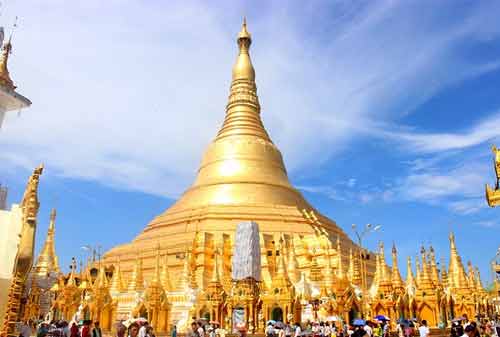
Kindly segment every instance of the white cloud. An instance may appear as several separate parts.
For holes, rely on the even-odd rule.
[[[0,160],[4,167],[17,165],[30,169],[40,161],[44,161],[51,172],[66,176],[93,180],[116,187],[172,196],[179,194],[191,181],[204,149],[223,119],[231,67],[235,54],[235,34],[239,28],[240,14],[250,9],[239,5],[229,8],[209,7],[208,3],[120,1],[74,2],[53,1],[11,2],[1,17],[8,23],[14,14],[22,13],[22,19],[14,40],[11,73],[21,92],[33,100],[33,106],[19,118],[11,114],[0,134]],[[339,4],[334,8],[318,8],[318,4],[297,8],[267,5],[248,18],[254,41],[252,51],[265,124],[283,153],[289,168],[295,170],[318,165],[343,148],[358,134],[378,132],[380,126],[416,106],[447,86],[477,74],[495,60],[470,61],[459,52],[474,41],[498,38],[500,28],[495,16],[496,10],[485,6],[458,13],[459,20],[446,22],[433,5],[417,6],[387,1],[364,6]],[[425,141],[410,139],[425,150]]]
[[[478,122],[469,129],[461,133],[423,133],[404,131],[382,131],[381,135],[386,136],[395,140],[404,142],[405,147],[417,152],[428,153],[433,153],[454,150],[459,150],[475,146],[487,142],[492,141],[500,136],[500,112],[496,112],[489,117]]]

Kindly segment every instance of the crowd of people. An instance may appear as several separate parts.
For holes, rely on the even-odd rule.
[[[43,321],[37,324],[31,321],[23,322],[19,329],[20,333],[19,337],[99,337],[104,337],[102,330],[98,321],[85,320],[78,322],[74,321],[68,322],[64,320],[59,320],[57,321]],[[116,337],[156,337],[152,326],[145,320],[130,320],[117,323],[115,327]]]
[[[290,324],[279,321],[268,321],[265,330],[265,337],[418,337],[429,337],[430,330],[426,321],[406,320],[399,321],[391,326],[389,320],[366,320],[356,319],[350,325],[332,321],[324,322],[311,322]],[[24,322],[19,326],[20,337],[104,337],[98,321],[85,320],[80,322],[59,320],[60,321],[42,322],[37,324],[31,321]],[[450,337],[500,337],[500,320],[483,318],[477,321],[468,321],[467,317],[461,317],[452,321],[450,332]],[[156,337],[152,326],[144,319],[133,319],[117,323],[114,330],[116,337]],[[193,320],[186,337],[226,337],[228,332],[220,326],[218,322],[208,322],[201,320]],[[236,330],[241,337],[247,337],[247,328],[243,325],[236,325]],[[175,324],[171,330],[171,337],[177,337],[177,328]]]

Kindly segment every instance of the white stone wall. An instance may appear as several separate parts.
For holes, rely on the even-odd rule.
[[[22,226],[22,210],[18,205],[14,204],[10,211],[0,210],[0,289],[0,325],[2,324],[7,297],[8,290],[12,274],[14,262],[18,250],[18,246],[20,238],[19,236]]]

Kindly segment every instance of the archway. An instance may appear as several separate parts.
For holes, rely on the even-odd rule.
[[[428,304],[423,304],[420,310],[420,311],[419,315],[421,320],[426,320],[429,326],[435,326],[438,324],[437,323],[434,316],[434,312]]]
[[[271,319],[276,321],[280,321],[283,322],[283,312],[281,308],[279,307],[274,307],[271,312]]]
[[[348,318],[349,322],[347,323],[352,323],[356,318],[360,318],[360,313],[355,306],[353,306],[348,313]]]
[[[202,318],[206,319],[207,323],[208,322],[211,320],[211,316],[209,311],[207,307],[205,306],[200,310],[199,315],[199,317]]]

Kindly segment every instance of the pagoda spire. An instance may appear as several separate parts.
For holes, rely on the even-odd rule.
[[[386,262],[385,255],[384,246],[383,242],[379,242],[380,268],[380,272],[381,270],[380,279],[380,283],[389,284],[391,283],[390,277],[388,269]]]
[[[416,283],[418,287],[422,281],[422,271],[419,258],[417,253],[415,258],[415,262],[416,276]]]
[[[136,260],[132,274],[129,281],[128,287],[128,291],[131,292],[139,292],[144,290],[144,281],[142,271],[142,261],[141,257],[137,254]]]
[[[293,240],[290,240],[290,244],[288,248],[288,260],[287,269],[290,279],[293,284],[297,283],[300,279],[300,274],[298,262],[295,253]]]
[[[422,245],[421,250],[422,267],[421,280],[418,285],[419,288],[424,288],[429,289],[433,287],[432,281],[429,268],[429,265],[427,261],[427,257],[425,248]]]
[[[168,262],[168,252],[165,253],[165,254],[161,272],[160,278],[162,286],[165,291],[172,291],[172,283],[169,275]]]
[[[125,289],[121,269],[121,264],[119,256],[118,258],[118,262],[117,262],[115,270],[114,269],[110,287],[110,292],[114,293],[118,293],[124,291]]]
[[[72,259],[70,270],[71,269],[70,273],[66,286],[70,287],[72,286],[76,286],[76,277],[75,279],[76,273],[76,260],[73,256]]]
[[[455,238],[453,233],[450,233],[449,239],[450,241],[450,261],[448,271],[448,283],[450,287],[460,289],[464,289],[468,288],[468,281],[463,264],[462,263],[461,258],[458,254],[455,242]]]
[[[232,70],[232,81],[229,99],[226,110],[226,117],[223,125],[217,136],[218,139],[234,135],[250,135],[258,137],[270,142],[271,141],[262,123],[260,116],[260,104],[256,92],[255,75],[255,71],[251,61],[249,51],[252,40],[247,28],[246,20],[244,20],[242,27],[237,39],[239,51],[237,58]]]
[[[407,259],[407,273],[406,284],[415,284],[415,279],[413,273],[412,265],[410,256],[408,256]]]
[[[480,272],[478,267],[475,267],[475,271],[477,275],[476,280],[476,289],[480,292],[484,292],[484,288],[482,283],[481,276]]]
[[[398,265],[397,254],[397,250],[395,244],[396,243],[393,243],[392,252],[392,272],[391,279],[393,288],[398,289],[404,288],[404,286],[399,269]]]
[[[476,276],[474,268],[471,261],[469,259],[468,264],[468,276],[469,286],[471,289],[475,289],[477,285]]]
[[[177,285],[177,289],[183,291],[187,289],[194,289],[195,287],[192,280],[191,265],[191,255],[189,251],[186,251],[185,257],[184,259],[183,270],[179,279],[178,280]]]
[[[10,76],[8,69],[8,62],[9,56],[12,51],[12,44],[11,42],[12,38],[12,34],[4,45],[3,44],[0,60],[0,86],[10,91],[17,89],[13,82]]]
[[[434,248],[431,245],[429,248],[429,259],[431,271],[431,278],[434,284],[437,286],[440,284],[440,280],[439,273],[437,266]]]
[[[448,275],[446,269],[445,262],[444,258],[442,258],[441,263],[441,280],[442,286],[443,288],[447,288],[449,286],[448,281]]]
[[[292,286],[286,270],[285,261],[285,257],[283,253],[282,246],[282,240],[280,240],[280,243],[278,247],[278,251],[280,252],[279,256],[277,256],[277,268],[276,275],[273,277],[272,282],[272,288],[290,289]]]
[[[108,287],[108,281],[106,276],[104,264],[103,264],[99,262],[99,270],[97,279],[94,284],[97,289],[104,289]]]
[[[50,220],[49,227],[47,233],[46,239],[38,257],[34,269],[34,274],[40,277],[47,277],[48,273],[54,272],[59,273],[60,271],[58,263],[58,258],[55,252],[55,232],[56,210],[52,209],[50,216]]]
[[[411,257],[409,255],[407,258],[407,272],[406,285],[407,293],[414,295],[416,287],[416,282],[413,273],[411,261]]]

